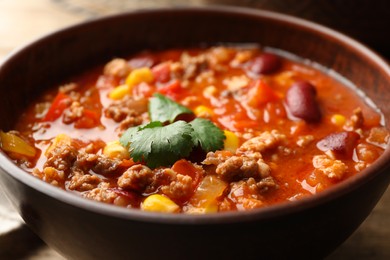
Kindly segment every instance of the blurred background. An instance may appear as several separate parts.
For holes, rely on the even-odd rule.
[[[228,5],[254,8],[275,11],[292,15],[316,22],[340,31],[362,42],[386,58],[390,60],[390,0],[377,0],[373,1],[363,0],[16,0],[0,0],[0,61],[15,49],[38,37],[69,25],[103,16],[141,8],[151,8],[185,6]],[[327,258],[328,260],[339,259],[390,259],[390,189],[385,194],[372,213],[357,231],[339,248],[332,255]],[[49,248],[26,227],[18,216],[10,207],[0,190],[0,259],[51,259],[58,260],[63,258]]]

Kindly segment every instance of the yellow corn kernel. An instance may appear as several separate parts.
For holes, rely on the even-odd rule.
[[[47,148],[45,152],[45,156],[48,156],[55,147],[65,145],[70,145],[71,143],[71,138],[65,134],[58,134],[52,141],[51,145]]]
[[[14,134],[10,133],[5,133],[1,131],[0,132],[0,146],[3,150],[7,152],[11,152],[30,157],[34,157],[36,153],[36,149],[21,138],[18,136]]]
[[[205,106],[201,105],[199,106],[197,106],[194,110],[195,115],[198,117],[208,118],[213,116],[214,112],[209,108]]]
[[[224,135],[225,133],[226,138],[224,141],[224,150],[231,151],[229,152],[235,153],[237,148],[238,148],[239,144],[239,140],[236,134],[230,131],[226,130],[224,130]]]
[[[164,196],[159,194],[155,194],[148,196],[141,205],[141,209],[147,211],[163,212],[167,213],[171,213],[178,212],[180,208],[177,204],[167,197]]]
[[[342,115],[338,114],[334,114],[331,118],[331,122],[335,125],[340,127],[344,125],[346,121],[346,118]]]
[[[134,86],[142,82],[150,83],[153,82],[154,78],[152,71],[149,68],[145,67],[143,68],[141,68],[133,70],[127,77],[126,80],[126,86],[127,84],[130,88],[130,89]]]
[[[109,98],[116,100],[122,99],[125,95],[130,93],[130,87],[127,85],[120,85],[112,90],[109,94]]]
[[[119,159],[121,160],[130,158],[130,155],[127,149],[120,144],[119,141],[114,141],[107,143],[103,150],[103,154],[113,159]]]

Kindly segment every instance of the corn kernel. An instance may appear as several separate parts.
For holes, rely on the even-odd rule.
[[[224,135],[225,133],[226,138],[224,141],[224,150],[227,150],[233,153],[235,153],[236,149],[237,149],[239,144],[239,140],[236,134],[230,131],[226,130],[224,130]]]
[[[125,95],[130,93],[130,89],[128,85],[121,85],[115,88],[109,93],[109,97],[112,99],[117,100],[122,99]]]
[[[130,89],[134,86],[142,82],[149,83],[153,82],[154,78],[152,71],[149,68],[145,67],[143,68],[141,68],[133,70],[127,77],[126,80],[126,86],[127,84],[130,88]]]
[[[127,149],[120,144],[119,141],[114,141],[107,143],[103,150],[103,154],[113,159],[119,159],[121,160],[130,158],[130,155]]]
[[[338,114],[334,114],[331,118],[331,122],[335,125],[340,127],[344,125],[346,121],[346,118],[342,115]]]
[[[45,152],[45,156],[47,156],[56,148],[54,147],[65,145],[70,145],[71,143],[71,139],[68,135],[64,134],[58,134],[52,141],[51,145],[47,148]]]
[[[205,106],[201,105],[199,106],[197,106],[194,110],[195,115],[198,117],[208,118],[213,116],[214,112],[209,108]]]
[[[17,153],[18,154],[30,157],[34,157],[36,153],[36,149],[21,138],[18,136],[11,133],[5,133],[1,131],[0,132],[0,146],[4,151]]]
[[[149,196],[148,196],[141,205],[141,209],[147,211],[152,211],[170,213],[178,212],[180,208],[177,204],[170,199],[162,195],[158,194],[154,194]]]

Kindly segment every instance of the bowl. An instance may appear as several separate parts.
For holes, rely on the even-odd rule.
[[[205,259],[312,258],[321,258],[328,255],[352,234],[369,214],[388,186],[390,179],[390,149],[387,148],[382,156],[370,167],[359,174],[319,194],[292,203],[285,203],[245,212],[233,212],[204,215],[188,215],[153,213],[127,209],[87,200],[52,186],[26,173],[12,162],[4,153],[0,153],[0,176],[1,186],[28,226],[50,246],[67,258],[88,259],[155,259],[162,257],[169,259]],[[331,69],[349,80],[367,94],[383,112],[385,122],[390,122],[390,107],[388,101],[390,94],[390,68],[382,58],[358,42],[339,33],[319,25],[293,17],[266,11],[224,7],[140,10],[90,21],[52,33],[23,47],[9,55],[0,68],[0,129],[11,130],[18,116],[27,105],[46,89],[74,74],[116,56],[120,56],[147,49],[197,46],[201,44],[230,43],[255,43],[287,51]]]

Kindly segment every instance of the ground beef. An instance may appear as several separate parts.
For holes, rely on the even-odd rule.
[[[84,108],[81,104],[81,103],[77,101],[73,101],[69,108],[70,109],[66,109],[63,114],[63,123],[68,124],[70,124],[81,118],[83,116]]]
[[[177,174],[175,180],[174,180],[168,185],[163,186],[161,187],[161,191],[169,197],[175,199],[185,199],[190,197],[194,190],[193,184],[193,180],[190,176],[179,174]]]
[[[127,94],[123,99],[112,102],[105,110],[104,113],[107,118],[112,118],[116,122],[120,123],[118,130],[122,132],[130,127],[135,126],[142,124],[147,114],[146,114],[148,107],[148,99],[135,99]]]
[[[100,183],[102,182],[101,178],[95,175],[87,174],[85,174],[81,172],[76,172],[67,184],[67,189],[81,191],[79,192],[88,191],[97,188]]]
[[[264,178],[259,181],[257,181],[253,178],[249,178],[247,181],[249,188],[252,192],[256,194],[260,194],[268,191],[272,189],[277,189],[278,187],[274,180],[271,176],[267,176],[269,177]]]
[[[60,187],[65,183],[66,177],[64,171],[60,171],[54,168],[49,166],[44,168],[43,171],[39,171],[36,167],[33,171],[32,174],[36,177],[37,177],[50,184],[56,186]]]
[[[245,180],[247,181],[241,180],[243,181],[235,182],[231,183],[230,188],[230,192],[228,196],[233,202],[236,206],[237,211],[238,210],[244,210],[258,208],[264,206],[263,197],[258,193],[252,191],[254,190],[249,187],[253,185],[252,181],[248,185],[248,180]],[[254,179],[249,179],[249,180],[253,180]],[[226,205],[223,206],[226,207]]]
[[[104,155],[100,155],[93,153],[88,153],[83,149],[78,152],[77,159],[74,164],[77,168],[83,169],[84,172],[89,172],[87,171],[92,170],[96,173],[105,175],[108,174],[113,174],[117,173],[118,170],[121,162],[120,160],[114,158],[110,158]]]
[[[212,166],[216,166],[215,171],[223,180],[230,182],[252,177],[259,181],[262,178],[268,177],[270,173],[270,168],[261,158],[260,152],[257,158],[253,157],[249,157],[244,155],[232,155],[230,152],[220,151],[215,153],[209,152],[206,157],[202,164]]]
[[[364,125],[364,119],[363,114],[361,108],[357,108],[353,111],[353,115],[350,118],[346,123],[344,127],[344,129],[348,131],[352,131],[356,130],[360,128]]]
[[[379,146],[385,148],[389,141],[389,132],[386,128],[382,127],[375,127],[371,129],[368,137],[367,140],[369,142]]]
[[[275,148],[279,145],[280,145],[282,141],[286,140],[286,136],[282,134],[280,134],[277,130],[273,130],[270,132],[266,131],[261,134],[260,135],[250,139],[242,144],[237,150],[237,154],[244,154],[251,157],[252,158],[254,154],[257,158],[258,154],[256,153],[261,153],[269,149],[271,149]]]
[[[330,158],[325,155],[317,155],[313,157],[313,164],[314,168],[315,168],[324,174],[329,178],[334,179],[341,179],[346,171],[347,171],[347,167],[342,161]]]
[[[109,184],[104,182],[103,182],[98,185],[98,187],[86,192],[82,193],[82,196],[89,199],[112,204],[120,195],[109,188]]]
[[[187,80],[195,78],[198,75],[202,72],[208,69],[209,66],[208,61],[206,55],[191,56],[186,53],[184,53],[181,57],[179,62],[173,62],[170,67],[170,68],[173,78],[179,78],[177,79]]]
[[[72,166],[75,161],[77,157],[77,149],[74,147],[70,145],[63,143],[62,143],[57,146],[53,147],[47,155],[47,160],[44,165],[44,168],[49,167],[51,167],[59,171],[62,171],[65,175],[69,174],[71,166]]]
[[[122,174],[119,178],[117,183],[119,187],[124,188],[122,189],[136,190],[134,191],[144,192],[148,187],[150,185],[153,183],[155,175],[151,169],[146,166],[138,164],[132,166]]]
[[[105,65],[104,70],[104,74],[108,76],[125,77],[128,75],[131,69],[128,63],[125,59],[115,58]]]
[[[264,176],[268,176],[270,172],[270,167],[261,160],[262,159],[258,160],[244,156],[232,156],[224,162],[217,165],[216,172],[223,180],[230,181],[235,181],[247,178],[252,177],[256,179],[260,179]]]

